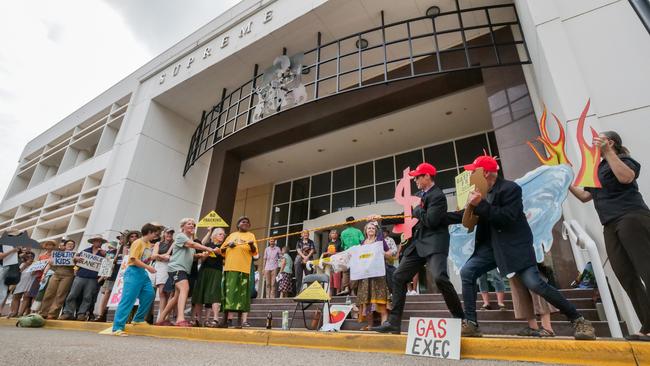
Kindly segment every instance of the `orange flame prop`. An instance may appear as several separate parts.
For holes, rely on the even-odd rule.
[[[593,187],[600,188],[602,187],[597,174],[600,161],[600,150],[598,146],[590,145],[585,141],[583,131],[588,110],[590,106],[590,100],[588,100],[579,118],[577,129],[577,137],[578,147],[581,154],[581,166],[574,182],[574,185],[582,187]],[[597,137],[598,133],[590,126],[592,137]]]
[[[567,156],[565,147],[566,143],[566,137],[564,129],[557,116],[553,114],[555,120],[559,130],[559,137],[556,141],[552,141],[549,136],[546,124],[547,112],[545,104],[540,121],[540,127],[541,137],[537,137],[536,140],[542,143],[549,156],[547,157],[543,156],[530,141],[526,142],[543,165],[554,165],[565,164],[572,165]]]

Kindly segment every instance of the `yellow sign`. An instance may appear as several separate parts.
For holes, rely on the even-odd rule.
[[[469,195],[469,193],[475,189],[475,186],[470,184],[471,171],[464,171],[455,177],[456,188],[457,206],[458,211],[465,208]]]
[[[229,227],[229,225],[214,211],[209,212],[204,218],[201,219],[197,225],[197,227],[207,228],[208,227]]]
[[[297,296],[293,300],[320,300],[325,301],[330,300],[330,297],[325,291],[319,282],[315,281],[308,287]]]

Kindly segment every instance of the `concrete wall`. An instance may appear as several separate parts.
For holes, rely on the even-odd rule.
[[[591,106],[586,125],[593,126],[597,131],[614,130],[619,132],[625,144],[640,163],[645,166],[650,165],[650,151],[646,148],[647,134],[639,133],[650,118],[650,73],[646,64],[650,58],[650,37],[627,0],[592,0],[554,1],[515,0],[533,64],[524,68],[538,119],[543,103],[564,122],[570,141],[567,148],[570,159],[575,162],[581,161],[575,142],[577,120],[587,100],[591,97]],[[606,257],[601,226],[591,203],[585,205],[570,196],[565,204],[564,217],[578,220],[598,244],[603,262]],[[607,264],[608,276],[620,310],[631,331],[638,331],[639,323],[624,292]],[[640,190],[646,197],[650,197],[650,177],[642,172],[639,182]],[[556,138],[557,132],[553,131],[550,138]]]

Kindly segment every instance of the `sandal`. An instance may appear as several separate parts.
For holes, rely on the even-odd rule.
[[[505,304],[498,304],[498,308],[500,311],[507,310],[507,308]]]
[[[154,325],[157,326],[173,326],[173,324],[168,320],[162,320],[160,321],[155,323]]]
[[[529,327],[525,327],[525,328],[518,332],[517,335],[517,336],[528,337],[540,337],[540,333],[539,329],[533,329]]]
[[[251,326],[251,324],[250,323],[246,321],[247,322],[243,322],[241,325],[241,327],[248,328],[252,327]]]
[[[178,322],[176,322],[175,326],[178,327],[192,327],[192,325],[189,321],[185,320]]]
[[[555,333],[542,327],[543,328],[541,328],[537,330],[539,337],[545,338],[546,337],[555,337]]]
[[[207,320],[204,324],[205,327],[210,328],[216,328],[218,327],[220,323],[216,320]]]
[[[480,308],[479,310],[492,310],[491,306],[489,305],[491,304],[483,304]]]
[[[368,331],[370,330],[370,326],[368,325],[366,325],[359,329],[361,331]]]

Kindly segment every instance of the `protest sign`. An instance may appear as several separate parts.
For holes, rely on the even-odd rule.
[[[203,228],[212,227],[226,227],[230,226],[214,211],[212,211],[209,213],[198,222],[197,227]]]
[[[43,260],[35,262],[24,271],[30,273],[28,272],[42,271],[47,265],[49,261],[47,260]]]
[[[126,257],[122,263],[117,274],[114,285],[112,289],[108,304],[106,305],[110,308],[116,308],[121,300],[123,291],[124,283],[124,273],[127,267],[128,261],[128,257]],[[136,299],[136,305],[138,302]]]
[[[453,318],[427,318],[411,317],[409,321],[409,327],[405,353],[409,355],[448,359],[460,359],[461,335],[461,320]]]
[[[320,330],[321,331],[339,331],[342,325],[353,307],[353,305],[334,304],[330,306],[329,313],[329,320],[326,316],[324,319],[324,323]]]
[[[311,300],[328,301],[330,300],[330,296],[326,292],[320,284],[319,282],[315,281],[308,287],[295,297],[294,300],[302,300],[307,301]]]
[[[56,266],[72,266],[74,265],[73,258],[75,253],[72,251],[53,251],[52,253],[53,265]]]
[[[464,171],[455,177],[455,182],[457,202],[457,209],[460,210],[464,209],[468,199],[469,193],[475,189],[475,187],[471,185],[470,181],[471,171]]]
[[[384,257],[383,242],[375,242],[375,243],[356,246],[349,249],[351,253],[350,264],[350,276],[351,280],[358,280],[367,278],[380,277],[385,276],[385,266]]]
[[[98,255],[94,255],[88,252],[83,251],[79,253],[80,259],[76,262],[77,267],[87,269],[93,271],[98,272],[101,266],[102,262],[104,258]]]
[[[113,267],[113,258],[104,258],[101,264],[100,268],[98,272],[98,276],[103,277],[109,277],[112,275]]]

